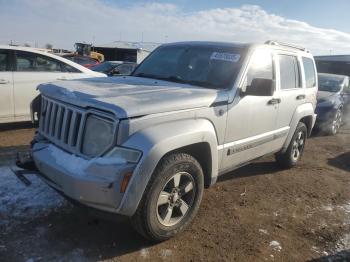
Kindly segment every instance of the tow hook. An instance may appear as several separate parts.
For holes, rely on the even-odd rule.
[[[31,186],[31,181],[27,179],[24,175],[29,175],[38,174],[38,170],[35,165],[35,163],[30,153],[26,152],[22,153],[17,153],[16,160],[16,166],[22,169],[16,170],[12,169],[13,173],[16,175],[19,180],[27,186]]]

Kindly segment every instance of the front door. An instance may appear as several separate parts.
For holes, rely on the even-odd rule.
[[[0,49],[0,122],[8,122],[13,121],[14,112],[13,99],[13,74],[10,63],[11,59],[10,58],[10,52],[4,49]]]
[[[220,171],[225,172],[240,164],[271,152],[271,143],[276,132],[276,120],[278,109],[278,98],[274,95],[270,96],[264,96],[242,95],[236,97],[233,103],[229,105],[228,117],[225,140],[225,144],[218,147],[223,151],[223,159]],[[275,80],[275,75],[273,63],[273,55],[269,50],[261,49],[255,51],[250,61],[248,69],[242,85],[242,89],[251,85],[253,79],[261,78],[264,79]]]

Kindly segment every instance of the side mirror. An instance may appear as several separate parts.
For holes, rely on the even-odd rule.
[[[252,80],[251,85],[246,87],[246,92],[245,90],[244,95],[259,96],[271,96],[274,94],[275,86],[275,81],[270,79],[256,78]]]

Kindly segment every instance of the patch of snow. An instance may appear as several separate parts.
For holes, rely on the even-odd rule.
[[[172,250],[168,249],[162,249],[161,252],[161,257],[163,258],[167,258],[171,256],[172,254]]]
[[[273,215],[276,217],[280,215],[279,212],[273,212]]]
[[[322,209],[326,211],[333,211],[334,207],[331,205],[325,205],[327,206],[323,206]]]
[[[336,251],[340,251],[350,249],[350,233],[346,233],[341,237],[343,238],[339,239],[336,245]],[[350,225],[350,203],[347,203],[347,204],[336,207],[343,211],[347,219],[345,220],[343,225],[347,226]]]
[[[50,144],[47,148],[52,158],[54,158],[57,165],[61,166],[69,172],[78,175],[82,176],[87,174],[86,173],[90,168],[94,168],[94,166],[103,165],[111,165],[115,166],[127,163],[126,160],[118,157],[111,157],[95,158],[88,160],[84,159],[84,158],[69,154],[58,148]]]
[[[350,216],[350,203],[340,206],[340,210],[341,209],[347,214]]]
[[[267,230],[263,229],[259,229],[259,232],[267,235],[269,234]]]
[[[37,177],[33,174],[29,178],[32,183],[29,187],[25,186],[13,173],[9,167],[0,167],[0,226],[2,225],[11,226],[17,222],[28,221],[32,219],[49,213],[53,210],[64,205],[65,202],[62,196],[57,193]]]
[[[62,88],[61,91],[61,93],[70,98],[74,98],[72,99],[76,98],[76,96],[73,91],[69,90],[65,88]]]
[[[280,252],[282,249],[282,248],[279,242],[277,241],[271,241],[269,245],[273,250]]]
[[[140,256],[143,258],[147,258],[149,255],[149,250],[146,248],[142,248],[140,251]]]

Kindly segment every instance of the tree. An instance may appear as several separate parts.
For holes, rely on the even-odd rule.
[[[26,47],[30,47],[30,44],[26,43],[23,45]]]

